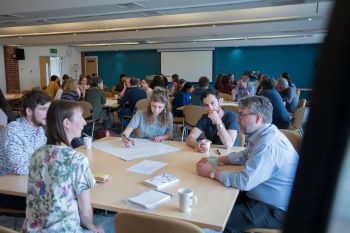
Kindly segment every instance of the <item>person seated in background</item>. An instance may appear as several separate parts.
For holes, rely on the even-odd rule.
[[[52,75],[50,79],[50,81],[46,89],[45,88],[45,92],[48,93],[46,94],[52,98],[54,98],[58,89],[60,88],[59,83],[59,77],[55,75]]]
[[[219,73],[217,76],[216,81],[214,85],[214,88],[217,90],[222,88],[222,80],[224,75],[223,73]]]
[[[4,126],[6,125],[14,120],[14,116],[13,115],[10,107],[4,95],[3,94],[2,90],[0,88],[0,126]]]
[[[33,91],[26,94],[22,97],[23,111],[24,117],[18,119],[10,123],[1,130],[0,139],[0,175],[11,174],[25,175],[28,174],[28,166],[34,151],[46,143],[46,137],[44,128],[46,124],[46,115],[50,102],[50,97],[40,91]]]
[[[290,87],[287,79],[283,78],[280,78],[277,82],[277,83],[276,87],[282,98],[285,103],[285,106],[288,112],[292,113],[297,109],[298,105],[298,97],[297,97],[295,85],[293,86],[295,87]]]
[[[142,89],[146,92],[147,96],[147,99],[151,99],[150,98],[152,94],[153,90],[149,87],[148,82],[146,79],[142,79],[144,80],[141,80],[141,85]]]
[[[299,158],[298,154],[288,139],[272,123],[272,114],[273,110],[272,105],[267,98],[260,96],[254,96],[250,97],[242,98],[238,101],[239,107],[238,120],[241,131],[248,136],[248,144],[245,150],[238,152],[233,152],[226,156],[221,156],[215,161],[208,161],[208,158],[202,158],[197,164],[197,172],[200,176],[207,177],[220,181],[226,187],[231,187],[239,189],[241,191],[229,217],[224,232],[227,233],[235,233],[242,232],[249,228],[261,227],[262,228],[275,228],[279,229],[283,227],[284,222],[298,164]],[[243,170],[239,171],[223,171],[216,168],[218,164],[225,164],[244,165]]]
[[[67,80],[67,81],[62,94],[61,97],[61,99],[70,100],[79,101],[81,98],[81,93],[79,88],[78,85],[77,81],[73,79],[72,79]]]
[[[124,89],[124,84],[127,78],[127,75],[123,73],[121,74],[120,74],[119,78],[119,82],[120,83],[116,84],[115,91],[120,92]]]
[[[138,78],[134,77],[130,79],[130,83],[131,87],[126,90],[124,95],[119,99],[118,100],[118,105],[123,106],[118,112],[118,117],[121,121],[122,127],[122,131],[127,126],[128,120],[129,119],[125,119],[125,116],[132,117],[134,113],[136,102],[141,99],[147,99],[147,95],[145,91],[142,89],[138,87]]]
[[[231,92],[233,101],[237,101],[241,98],[254,95],[255,94],[255,90],[253,85],[250,83],[249,82],[249,76],[245,75],[242,75],[239,80],[238,83],[238,84],[235,89],[231,90],[233,91]]]
[[[178,85],[179,79],[179,75],[177,74],[173,74],[172,77],[172,82],[171,86],[170,93],[171,96],[175,96],[175,95],[179,90],[179,83]]]
[[[227,75],[229,79],[229,82],[232,87],[233,90],[237,85],[237,80],[235,80],[234,75],[235,74],[231,73]],[[230,94],[232,93],[227,93]]]
[[[236,120],[237,116],[234,112],[222,109],[221,106],[220,93],[216,90],[208,89],[202,93],[201,99],[206,110],[208,114],[204,114],[200,119],[195,127],[191,131],[186,141],[187,145],[195,149],[199,152],[206,152],[208,148],[206,147],[205,143],[198,142],[196,141],[200,136],[203,132],[206,138],[214,144],[223,145],[227,148],[231,148],[233,145],[238,146],[239,144],[237,134],[239,132],[239,128],[238,124]]]
[[[93,223],[93,213],[91,205],[91,198],[90,189],[96,185],[96,182],[89,166],[88,158],[83,154],[71,148],[71,142],[73,138],[80,137],[83,128],[86,123],[82,115],[82,110],[77,102],[64,100],[53,101],[47,113],[47,144],[35,151],[29,166],[28,185],[26,216],[22,230],[24,232],[83,232],[82,226],[94,232],[105,232],[101,227]]]
[[[223,75],[222,80],[221,86],[217,89],[220,93],[231,94],[231,93],[233,89],[232,83],[230,81],[230,77],[225,75]]]
[[[271,79],[266,75],[268,77],[264,79],[263,78],[260,84],[261,88],[261,92],[257,95],[262,96],[263,96],[269,99],[273,107],[272,122],[272,124],[276,125],[278,129],[288,129],[290,125],[290,118],[288,112],[283,103],[283,101],[279,93],[277,92]]]
[[[123,84],[123,88],[119,94],[119,97],[123,97],[127,89],[131,87],[131,86],[130,82],[131,78],[127,78],[129,77],[125,78],[125,80]]]
[[[157,86],[165,89],[165,84],[163,79],[164,78],[159,75],[155,75],[152,80],[150,86],[150,88],[154,90]]]
[[[79,79],[78,84],[78,86],[80,90],[81,95],[81,99],[85,99],[85,93],[88,88],[88,81],[86,77],[82,75]]]
[[[196,87],[192,93],[191,101],[191,105],[203,106],[203,104],[201,98],[203,92],[209,88],[209,79],[205,76],[201,76],[203,77],[200,77],[198,82],[199,86],[197,89]]]
[[[99,86],[101,81],[99,77],[93,77],[91,80],[91,87],[85,91],[85,100],[91,104],[92,108],[92,116],[93,120],[102,119],[103,119],[103,125],[104,129],[108,129],[109,127],[109,119],[106,113],[104,112],[103,107],[106,103],[106,97],[104,92]]]
[[[133,130],[136,129],[136,137],[141,138],[145,138],[150,139],[155,142],[161,142],[165,140],[171,139],[172,135],[173,125],[173,118],[172,114],[169,110],[168,105],[168,98],[165,90],[158,89],[153,91],[148,108],[137,111],[126,128],[122,134],[122,139],[123,143],[127,146],[132,146],[132,141],[128,138]]]
[[[172,104],[173,112],[174,115],[179,117],[183,116],[183,114],[182,110],[178,110],[177,108],[191,104],[191,94],[193,91],[194,90],[193,85],[191,82],[186,82],[185,84],[179,93],[177,93],[177,94],[173,100]]]
[[[66,74],[65,73],[62,77],[62,83],[61,88],[64,89],[66,82],[70,79],[72,78],[70,77]]]

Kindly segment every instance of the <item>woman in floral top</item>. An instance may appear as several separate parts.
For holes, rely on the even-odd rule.
[[[83,232],[82,226],[94,232],[104,232],[101,227],[93,224],[93,214],[91,205],[90,190],[96,183],[89,166],[88,160],[86,156],[72,149],[70,146],[72,139],[81,136],[81,131],[86,123],[82,115],[82,110],[75,101],[60,100],[52,102],[47,114],[47,144],[40,148],[34,153],[29,167],[27,199],[26,218],[23,227],[22,232]]]

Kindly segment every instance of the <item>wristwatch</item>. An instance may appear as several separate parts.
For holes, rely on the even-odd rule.
[[[221,129],[225,128],[224,124],[222,123],[220,123],[216,125],[218,130]]]
[[[213,169],[210,174],[210,178],[213,179],[215,179],[215,175],[216,169]]]

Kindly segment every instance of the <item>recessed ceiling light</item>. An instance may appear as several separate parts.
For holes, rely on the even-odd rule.
[[[212,25],[212,27],[216,27],[216,25]]]
[[[76,36],[78,34],[74,33],[73,36]]]
[[[22,39],[22,36],[17,37],[20,39]]]
[[[311,18],[307,19],[310,21],[313,19]]]
[[[134,31],[138,32],[140,30],[137,29]]]

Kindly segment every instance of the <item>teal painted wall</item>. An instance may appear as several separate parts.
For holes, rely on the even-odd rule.
[[[119,76],[122,72],[130,76],[134,76],[139,78],[143,78],[147,75],[160,73],[160,54],[155,50],[140,50],[138,51],[110,51],[90,52],[86,52],[85,56],[98,56],[98,71],[99,75],[103,80],[105,85],[106,85],[110,88],[114,85],[119,82]]]
[[[292,45],[282,46],[244,47],[216,48],[214,52],[214,65],[213,76],[215,80],[218,73],[234,73],[237,79],[246,70],[251,71],[258,70],[278,80],[280,72],[289,72],[297,87],[304,88],[313,88],[314,74],[319,53],[321,46],[320,44],[310,44],[308,45]],[[302,92],[302,97],[306,97],[310,99],[309,93]]]
[[[217,48],[214,50],[213,63],[213,73],[214,81],[218,73],[234,73],[237,79],[245,70],[258,70],[269,75],[277,80],[281,72],[289,72],[297,86],[303,88],[312,88],[313,84],[315,68],[321,44],[311,44],[309,45],[264,46]],[[158,74],[161,72],[160,67],[161,64],[160,53],[155,50],[140,50],[136,51],[115,51],[87,52],[85,56],[98,56],[99,74],[102,78],[106,86],[111,87],[119,81],[119,75],[124,72],[129,76],[134,76],[142,78],[150,74]],[[309,93],[302,93],[302,97],[306,97],[310,99]]]

